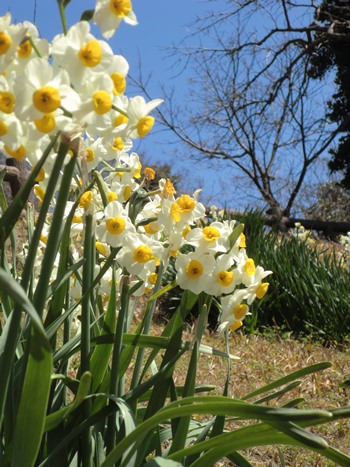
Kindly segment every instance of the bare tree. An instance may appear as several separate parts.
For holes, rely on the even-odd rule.
[[[312,79],[309,72],[311,60],[321,45],[340,32],[329,19],[327,26],[317,22],[319,8],[313,0],[298,2],[284,0],[274,1],[249,1],[227,0],[228,11],[210,14],[195,21],[190,41],[198,40],[198,45],[177,47],[173,51],[179,67],[192,67],[193,77],[189,84],[188,109],[180,108],[172,98],[168,99],[168,108],[159,110],[159,116],[163,125],[174,133],[190,150],[191,157],[202,160],[218,161],[232,169],[232,185],[248,188],[252,194],[258,193],[268,207],[268,211],[280,224],[290,216],[303,184],[312,182],[312,174],[316,167],[316,162],[336,140],[340,127],[327,119],[327,99],[331,92],[330,84],[334,78],[330,76],[322,82]]]

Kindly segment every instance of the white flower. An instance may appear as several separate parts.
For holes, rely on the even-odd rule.
[[[113,277],[113,272],[112,268],[109,268],[105,273],[101,279],[100,281],[100,285],[98,289],[98,294],[103,296],[103,300],[105,301],[109,298],[111,290]],[[120,292],[120,287],[122,275],[122,269],[118,268],[115,272],[114,276],[117,296],[119,296]]]
[[[100,242],[106,243],[113,247],[121,246],[123,239],[126,235],[128,236],[135,231],[135,228],[131,222],[125,210],[119,201],[111,201],[104,210],[104,219],[97,228],[96,231],[97,237]]]
[[[7,76],[0,75],[0,112],[8,115],[13,113],[14,111],[16,99],[13,88],[14,81],[16,74],[13,72],[7,74]]]
[[[220,318],[220,325],[218,330],[221,334],[228,326],[232,330],[238,329],[242,324],[242,322],[247,314],[249,314],[249,309],[248,305],[242,303],[245,297],[246,293],[246,289],[240,289],[242,290],[237,290],[231,295],[225,297],[221,299],[222,311]]]
[[[215,260],[212,254],[192,252],[188,254],[178,254],[175,264],[177,271],[176,279],[180,287],[185,290],[189,290],[196,294],[198,294],[206,290],[211,278],[210,277],[215,265]]]
[[[88,133],[92,136],[97,135],[100,131],[111,127],[112,123],[112,114],[111,112],[113,104],[113,82],[109,75],[105,73],[93,73],[88,70],[86,74],[88,77],[85,82],[81,86],[79,92],[82,102],[80,109],[75,115],[75,119],[83,125],[88,126]]]
[[[22,142],[22,138],[25,131],[23,127],[24,126],[20,120],[16,118],[14,114],[10,114],[8,115],[4,114],[0,114],[0,137],[4,144],[12,151],[16,151],[16,149],[20,147]]]
[[[85,146],[82,152],[82,158],[86,163],[88,171],[89,172],[95,168],[101,161],[105,160],[105,158],[107,151],[103,143],[101,138],[94,139],[89,137],[85,141]]]
[[[160,208],[160,201],[161,201],[159,196],[155,196],[153,199],[144,205],[142,211],[137,215],[136,220],[136,224],[142,223],[142,225],[138,227],[144,233],[154,238],[159,239],[161,230],[163,229],[163,226],[159,223],[157,219]],[[146,223],[147,219],[150,222]]]
[[[269,283],[267,282],[261,282],[264,278],[272,273],[272,271],[265,271],[261,266],[257,266],[253,282],[248,286],[246,298],[248,304],[250,305],[255,299],[255,298],[262,299],[268,291]]]
[[[206,291],[209,295],[218,296],[224,294],[231,294],[235,288],[237,284],[241,283],[241,279],[239,271],[234,267],[234,260],[230,254],[224,254],[217,257],[214,269],[211,275],[212,279],[208,284]]]
[[[6,69],[13,59],[17,51],[17,47],[25,36],[26,30],[22,25],[11,25],[11,16],[9,12],[4,16],[0,17],[0,74]]]
[[[41,58],[48,59],[50,51],[49,48],[49,43],[46,39],[40,38],[38,30],[34,24],[28,21],[24,21],[21,26],[25,29],[25,35],[20,43],[17,48],[15,56],[11,63],[8,67],[6,71],[8,72],[14,70],[17,74],[21,73],[28,62],[33,58],[38,57],[37,52]]]
[[[117,96],[123,95],[126,87],[126,77],[128,73],[129,69],[129,65],[127,61],[123,56],[119,55],[114,55],[109,65],[105,70],[110,76],[112,78],[114,85],[113,93]]]
[[[170,217],[172,221],[176,224],[179,229],[183,229],[185,226],[193,223],[197,220],[204,216],[205,212],[205,208],[203,204],[197,202],[197,197],[200,190],[198,190],[194,193],[193,198],[186,194],[181,196],[175,200],[172,204],[170,208]]]
[[[266,271],[260,266],[256,266],[254,261],[252,258],[248,258],[246,254],[245,250],[242,250],[239,255],[239,259],[237,267],[241,275],[241,279],[243,284],[248,287],[259,282],[260,283],[263,278],[272,273],[272,271]]]
[[[122,20],[131,25],[137,25],[137,19],[132,9],[132,4],[130,0],[97,0],[96,6],[93,18],[93,22],[99,26],[102,34],[107,39],[111,38],[114,35],[115,31],[119,26]]]
[[[151,130],[154,124],[154,117],[150,116],[149,113],[164,101],[161,99],[155,99],[147,103],[144,98],[140,96],[136,96],[129,100],[129,104],[127,110],[127,114],[129,119],[127,128],[128,136],[133,139],[145,137]]]
[[[33,125],[26,122],[21,122],[20,127],[13,119],[13,123],[19,132],[14,138],[9,140],[10,146],[4,145],[5,150],[8,155],[20,161],[25,159],[26,157],[32,166],[35,165],[50,142],[50,139],[48,135],[44,135],[39,137]]]
[[[54,73],[53,69],[49,63],[44,59],[38,58],[34,58],[28,62],[24,70],[23,75],[19,76],[15,83],[15,89],[16,101],[15,110],[16,114],[20,119],[33,121],[40,118],[45,114],[50,114],[61,108],[69,112],[76,112],[80,105],[80,99],[78,94],[70,87],[68,74],[64,70]]]
[[[208,250],[218,252],[226,252],[229,248],[230,245],[228,237],[228,233],[224,225],[220,222],[214,222],[209,225],[203,228],[195,228],[190,231],[186,236],[186,242],[198,248],[203,249],[203,251]]]
[[[117,260],[121,266],[125,267],[129,273],[137,276],[143,280],[147,279],[151,273],[155,271],[156,267],[160,262],[162,258],[164,250],[161,243],[150,238],[143,234],[132,233],[124,237],[122,247],[117,256]]]
[[[120,136],[111,137],[111,135],[102,138],[102,144],[104,145],[106,153],[103,160],[109,161],[116,160],[118,165],[126,159],[120,160],[120,156],[127,154],[131,150],[132,146],[132,141],[128,138]]]
[[[88,71],[97,72],[105,71],[110,65],[113,59],[113,52],[110,46],[104,41],[96,39],[90,32],[90,26],[88,22],[82,21],[72,26],[69,30],[66,35],[60,35],[55,37],[52,44],[52,53],[55,65],[58,65],[68,71],[71,82],[78,90],[85,80],[90,79]]]

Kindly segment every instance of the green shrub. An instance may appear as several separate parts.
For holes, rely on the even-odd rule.
[[[334,341],[343,342],[350,334],[350,270],[343,267],[340,260],[333,254],[320,250],[316,242],[313,246],[290,235],[282,235],[271,231],[267,232],[261,215],[257,212],[249,212],[241,219],[245,224],[245,230],[248,247],[248,254],[266,269],[274,271],[269,278],[270,285],[269,292],[260,303],[253,303],[251,308],[252,316],[246,320],[247,329],[252,330],[266,326],[277,325],[282,325],[297,334],[312,334],[325,341]]]

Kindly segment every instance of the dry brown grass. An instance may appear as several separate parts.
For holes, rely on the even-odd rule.
[[[306,366],[325,361],[332,362],[332,367],[319,373],[305,377],[299,386],[280,399],[269,404],[281,406],[294,398],[303,397],[306,401],[299,407],[330,409],[350,405],[350,385],[346,381],[350,376],[350,348],[344,346],[340,348],[332,347],[326,348],[316,343],[295,340],[286,335],[282,336],[276,333],[272,333],[267,336],[255,335],[248,335],[238,332],[231,337],[230,352],[240,357],[239,361],[233,361],[230,377],[230,396],[238,398],[281,377]],[[315,453],[281,446],[279,451],[278,447],[257,448],[244,453],[254,466],[315,466],[322,467],[335,465]],[[204,355],[200,356],[197,384],[212,384],[216,386],[214,393],[222,393],[227,373],[227,363],[219,357]],[[317,428],[315,432],[323,437],[333,446],[350,455],[350,420],[340,420]],[[188,362],[187,357],[178,364],[175,376],[176,384],[180,385],[184,383]],[[219,336],[212,334],[204,337],[203,343],[224,351],[224,344]],[[219,464],[228,466],[232,464],[227,461]],[[191,339],[191,333],[186,337]]]

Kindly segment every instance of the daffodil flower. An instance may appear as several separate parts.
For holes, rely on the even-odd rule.
[[[179,254],[176,259],[175,265],[177,272],[176,278],[179,285],[182,289],[191,291],[196,294],[206,291],[208,285],[211,279],[211,274],[215,266],[215,260],[213,254],[192,252],[188,254]]]
[[[155,240],[154,240],[143,234],[132,233],[124,237],[122,247],[117,256],[117,260],[120,265],[126,268],[129,273],[138,277],[144,281],[151,273],[155,272],[156,267],[162,259],[164,249],[161,243]]]
[[[16,101],[15,112],[18,118],[29,121],[34,121],[41,118],[45,114],[52,113],[61,108],[71,113],[76,112],[80,106],[80,98],[74,89],[70,86],[69,77],[66,71],[62,70],[55,72],[50,64],[44,59],[38,58],[34,58],[28,62],[24,70],[23,75],[18,76],[14,86]]]
[[[234,291],[234,293],[221,299],[222,312],[220,318],[220,324],[218,330],[221,334],[226,328],[228,328],[233,331],[241,327],[243,321],[246,315],[249,314],[249,306],[243,302],[246,294],[246,289],[242,289]]]
[[[4,16],[0,17],[0,73],[3,73],[15,56],[17,51],[17,48],[25,36],[27,30],[21,25],[15,25],[11,24],[11,17],[10,13],[6,13]]]
[[[133,25],[137,25],[137,19],[132,9],[132,4],[130,0],[97,0],[96,6],[93,18],[93,22],[99,26],[102,34],[107,39],[112,37],[122,21],[123,19],[128,24]]]
[[[155,99],[147,103],[144,98],[140,96],[136,96],[129,100],[129,104],[127,110],[127,114],[129,119],[127,129],[129,137],[133,139],[138,138],[143,138],[150,132],[153,127],[155,120],[153,116],[149,115],[152,110],[153,110],[164,101],[161,99]]]
[[[112,247],[117,247],[121,245],[125,236],[135,232],[135,228],[127,215],[126,211],[119,201],[111,201],[104,210],[104,218],[96,230],[97,237],[100,242],[106,243]]]
[[[90,32],[90,26],[88,22],[82,21],[72,26],[68,31],[66,35],[60,35],[55,37],[52,44],[52,53],[55,65],[65,69],[69,73],[70,81],[78,91],[86,79],[90,79],[87,70],[97,73],[104,71],[110,66],[114,56],[112,49],[107,42],[97,39]]]
[[[208,284],[206,290],[207,293],[216,297],[225,294],[225,295],[230,294],[234,291],[237,285],[241,283],[241,278],[240,274],[238,270],[235,266],[235,263],[232,256],[228,253],[229,254],[223,254],[216,258],[215,265],[211,275],[211,280]]]
[[[223,223],[219,222],[214,222],[209,225],[202,228],[195,228],[190,231],[186,237],[186,242],[204,251],[208,250],[218,252],[226,252],[230,246],[228,237],[228,233]]]

